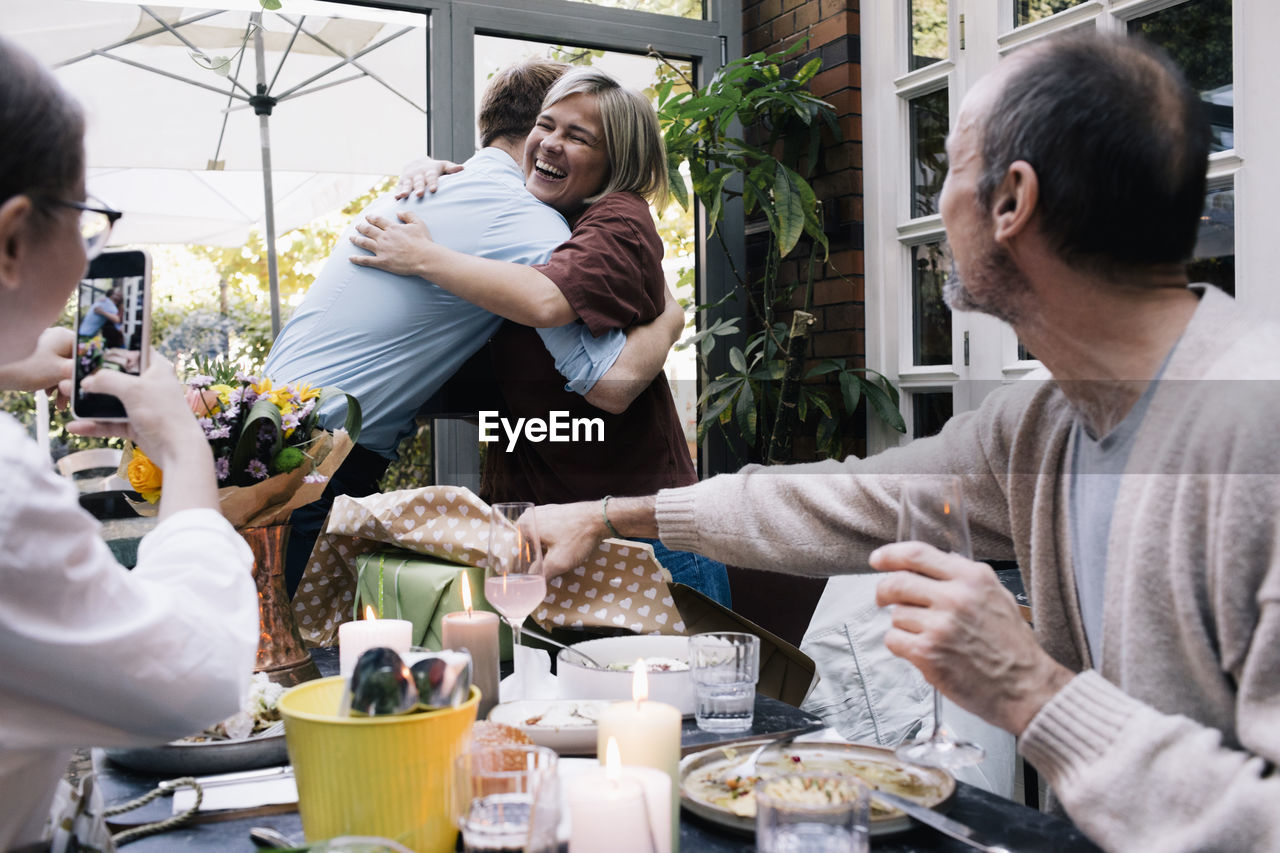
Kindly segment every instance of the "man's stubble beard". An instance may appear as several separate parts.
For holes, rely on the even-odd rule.
[[[967,276],[961,277],[953,260],[952,271],[943,285],[943,300],[953,311],[972,311],[988,314],[1013,325],[1023,316],[1023,300],[1030,292],[1030,284],[1006,250],[992,242],[974,263]],[[971,284],[978,288],[976,293]]]

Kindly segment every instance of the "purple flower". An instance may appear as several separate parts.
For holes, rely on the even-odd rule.
[[[249,462],[246,470],[248,474],[258,480],[265,479],[268,475],[268,470],[266,464],[256,458]]]
[[[191,377],[188,381],[188,386],[195,388],[207,388],[212,385],[214,381],[212,377],[202,374]]]
[[[225,439],[230,438],[230,427],[225,425],[217,427],[208,429],[207,428],[206,433],[207,438],[212,440]]]
[[[229,475],[229,467],[230,463],[228,458],[224,457],[215,460],[215,473],[219,482],[226,480]]]

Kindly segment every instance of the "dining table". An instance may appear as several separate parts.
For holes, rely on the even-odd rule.
[[[989,843],[998,844],[1010,851],[1067,851],[1083,853],[1099,850],[1072,823],[959,781],[954,793],[940,809],[949,817],[974,829]],[[193,822],[127,843],[128,853],[229,853],[258,850],[250,838],[250,828],[271,827],[301,846],[304,838],[296,803],[197,816]],[[721,744],[812,728],[821,722],[816,716],[766,696],[756,695],[753,726],[749,732],[732,735],[715,734],[699,730],[691,717],[683,720],[682,753],[687,754]],[[684,809],[680,817],[679,849],[688,853],[752,853],[755,849],[752,836],[705,820]],[[131,770],[114,763],[103,750],[93,750],[93,765],[99,788],[108,807],[133,800],[151,790],[166,777]],[[926,826],[913,823],[909,828],[894,834],[872,836],[871,850],[892,853],[958,852],[973,849]],[[171,817],[170,799],[163,797],[111,820],[115,830]],[[322,675],[338,674],[337,649],[313,649],[311,653]]]

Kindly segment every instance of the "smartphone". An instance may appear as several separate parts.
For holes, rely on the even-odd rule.
[[[79,283],[76,314],[77,350],[74,361],[72,411],[76,418],[100,420],[125,420],[127,415],[121,400],[111,395],[82,392],[81,381],[99,370],[117,370],[136,376],[146,369],[150,338],[150,303],[151,259],[145,251],[130,250],[103,253],[90,261],[85,279]]]

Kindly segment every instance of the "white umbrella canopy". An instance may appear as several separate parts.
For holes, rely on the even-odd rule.
[[[246,244],[251,229],[263,230],[264,190],[260,172],[125,168],[90,169],[87,182],[90,194],[126,214],[113,228],[112,243],[119,245],[158,243],[183,243],[210,246],[234,247]],[[382,176],[273,171],[275,225],[278,233],[284,234],[342,206],[374,185]]]
[[[258,0],[217,0],[198,6],[150,6],[111,0],[5,0],[0,6],[0,30],[52,67],[63,85],[84,104],[88,120],[86,146],[90,193],[125,212],[114,242],[185,242],[232,245],[244,242],[249,227],[261,224],[269,239],[273,325],[279,327],[273,240],[277,223],[287,230],[345,202],[427,150],[426,16],[307,0],[285,0],[280,13],[262,12]],[[193,60],[193,53],[231,58],[224,77]]]

